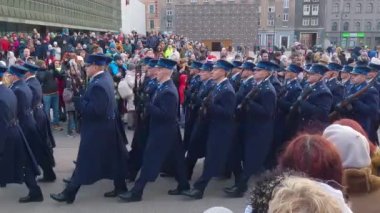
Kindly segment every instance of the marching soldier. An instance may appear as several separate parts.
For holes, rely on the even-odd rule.
[[[278,96],[277,107],[277,111],[275,127],[274,145],[271,153],[272,162],[276,163],[275,162],[277,159],[277,155],[283,146],[285,142],[289,140],[293,137],[291,129],[292,125],[288,124],[286,119],[292,105],[296,101],[300,94],[302,90],[300,83],[297,77],[299,73],[303,72],[303,68],[295,64],[291,64],[286,68],[285,75],[285,83],[284,87],[285,91],[283,95]]]
[[[183,195],[196,199],[202,199],[204,191],[211,178],[221,175],[226,166],[227,159],[234,135],[234,116],[236,99],[234,90],[227,78],[228,73],[232,71],[233,65],[225,60],[218,60],[214,66],[212,73],[212,78],[216,84],[215,88],[207,99],[203,109],[201,109],[202,116],[209,120],[209,124],[207,140],[206,155],[202,174],[195,183],[193,189],[182,192]]]
[[[329,89],[331,92],[333,96],[333,102],[331,110],[332,111],[337,104],[342,101],[345,93],[345,88],[338,78],[341,71],[343,67],[340,64],[336,63],[329,63],[327,67],[328,67],[329,70],[324,74],[324,79],[326,79],[326,85]]]
[[[196,61],[191,64],[190,69],[190,79],[188,85],[188,86],[185,91],[185,123],[184,138],[184,142],[183,140],[185,150],[187,150],[192,131],[193,131],[194,124],[196,120],[197,115],[197,111],[194,107],[194,102],[199,91],[200,87],[202,83],[200,79],[200,75],[199,74],[201,66],[202,68],[202,63]]]
[[[32,91],[24,81],[25,75],[28,71],[25,67],[18,65],[14,65],[9,68],[10,75],[12,85],[10,87],[15,94],[17,98],[17,104],[18,110],[17,110],[20,126],[24,134],[26,139],[29,143],[31,149],[33,153],[36,158],[38,164],[45,171],[47,175],[51,175],[52,168],[51,168],[54,164],[54,159],[50,148],[47,143],[43,140],[42,136],[39,131],[36,121],[33,116],[33,111],[32,107],[33,101],[33,95]],[[28,198],[33,200],[33,197]]]
[[[190,180],[193,173],[194,168],[198,159],[204,157],[205,155],[207,139],[207,131],[209,123],[207,119],[203,119],[199,110],[202,106],[203,102],[211,92],[215,85],[214,81],[211,78],[211,72],[213,68],[213,63],[209,62],[202,65],[200,75],[202,83],[201,87],[197,95],[195,103],[195,108],[197,108],[197,119],[189,141],[189,146],[186,158],[188,177]]]
[[[241,162],[244,160],[243,155],[243,149],[244,145],[243,142],[246,123],[244,117],[245,116],[241,111],[241,109],[237,109],[235,114],[235,118],[237,126],[232,147],[230,151],[230,159],[227,163],[228,165],[228,169],[231,170],[235,177],[235,182],[239,181],[242,171]],[[241,75],[242,79],[242,82],[239,89],[236,94],[236,108],[241,105],[248,93],[250,93],[255,85],[255,81],[253,75],[255,64],[249,61],[242,63],[242,71]]]
[[[2,81],[3,76],[7,69],[5,66],[0,65],[0,128],[1,132],[0,137],[0,166],[1,170],[0,175],[0,184],[4,185],[10,183],[25,183],[29,191],[28,195],[19,199],[19,203],[35,202],[39,202],[43,201],[43,195],[40,188],[37,184],[36,180],[36,176],[40,174],[36,160],[28,142],[23,134],[19,125],[17,116],[23,113],[17,103],[18,99],[12,90],[3,85]],[[19,75],[27,71],[18,66],[12,66],[11,68],[13,73],[19,73]],[[25,95],[23,91],[17,90],[18,95]]]
[[[42,104],[42,97],[43,97],[41,85],[35,76],[35,74],[40,68],[34,64],[26,63],[23,66],[29,71],[25,75],[26,79],[24,80],[31,90],[33,95],[32,102],[33,115],[35,120],[37,124],[38,129],[42,137],[42,139],[45,144],[45,149],[49,150],[50,155],[46,157],[50,159],[48,162],[40,162],[40,165],[43,171],[43,177],[37,181],[42,182],[54,182],[56,178],[53,168],[55,166],[53,153],[53,149],[55,146],[55,141],[52,134],[50,124],[49,118],[46,114]]]
[[[243,170],[241,175],[235,176],[235,185],[224,190],[227,195],[233,197],[242,197],[248,188],[248,181],[251,175],[259,173],[264,167],[265,162],[270,150],[273,138],[277,95],[275,89],[269,80],[271,73],[278,69],[278,65],[267,61],[262,61],[257,64],[253,73],[254,80],[257,82],[257,85],[250,90],[244,97],[240,104],[238,106],[237,116],[240,117],[239,128],[239,135],[241,138],[243,149],[242,158],[243,164]],[[244,69],[244,72],[250,72],[250,69]],[[245,66],[247,66],[249,62],[245,62]]]
[[[369,81],[374,80],[373,85],[378,91],[380,94],[380,83],[378,79],[378,74],[380,71],[380,59],[373,57],[375,58],[372,58],[369,64],[369,68],[372,70],[368,73],[368,79]],[[378,129],[380,124],[380,106],[379,104],[378,114],[379,116],[375,117],[375,116],[372,117],[371,126],[371,133],[369,136],[369,138],[370,140],[378,145],[379,143],[377,132]]]
[[[300,82],[301,87],[304,88],[308,85],[308,80],[307,82],[308,77],[308,73],[307,71],[311,68],[312,64],[307,64],[304,66],[303,77]]]
[[[90,79],[89,84],[85,93],[76,107],[82,116],[81,139],[76,163],[76,167],[70,181],[64,190],[58,194],[50,194],[51,198],[59,202],[73,203],[76,195],[81,185],[90,185],[101,179],[112,179],[114,182],[114,190],[103,195],[106,197],[115,197],[119,194],[127,191],[125,180],[127,176],[127,162],[128,154],[117,119],[117,107],[114,92],[113,82],[110,74],[103,71],[111,59],[102,54],[93,54],[88,57],[86,61],[87,64],[86,73]]]
[[[342,83],[345,89],[345,92],[348,92],[350,89],[352,85],[350,79],[351,78],[350,73],[353,71],[353,67],[349,65],[344,65],[341,72]]]
[[[118,195],[121,199],[127,202],[132,202],[141,201],[144,189],[148,182],[155,181],[166,158],[169,153],[174,150],[176,166],[176,179],[178,182],[178,186],[175,190],[170,190],[169,193],[174,195],[178,194],[182,191],[188,189],[189,185],[187,181],[185,164],[184,159],[184,153],[182,145],[178,139],[178,134],[179,126],[177,120],[177,110],[179,102],[178,93],[176,87],[171,79],[171,75],[177,63],[178,62],[168,59],[160,59],[156,65],[159,69],[157,74],[158,86],[154,95],[147,107],[147,112],[150,117],[149,133],[146,147],[144,153],[143,163],[141,169],[140,175],[136,181],[134,187],[128,192]]]
[[[328,117],[333,101],[331,92],[326,85],[323,79],[323,75],[329,70],[326,66],[319,64],[313,64],[308,71],[308,86],[305,87],[295,103],[294,102],[289,113],[288,118],[293,117],[293,113],[300,114],[296,116],[299,120],[297,130],[313,133],[322,131],[329,123]]]
[[[353,85],[347,94],[346,99],[350,99],[352,97],[356,96],[346,104],[338,104],[337,109],[343,117],[348,117],[358,122],[369,135],[376,134],[370,131],[376,131],[375,129],[371,129],[371,122],[373,118],[378,116],[379,97],[379,93],[376,88],[371,84],[375,82],[369,83],[365,80],[367,80],[367,74],[371,71],[369,67],[363,66],[356,66],[351,73],[351,81]]]
[[[240,61],[235,60],[235,61],[232,62],[233,67],[232,71],[229,76],[229,80],[235,91],[236,93],[239,90],[241,81],[241,74],[242,70],[241,67],[243,63]]]
[[[144,59],[144,63],[147,63],[148,65],[142,86],[139,89],[138,93],[134,94],[139,97],[135,99],[135,105],[137,110],[138,122],[134,134],[131,146],[130,157],[130,169],[129,180],[134,181],[137,174],[141,167],[143,159],[143,156],[147,141],[149,133],[149,122],[150,118],[148,113],[147,115],[147,106],[153,95],[157,87],[158,83],[156,78],[158,69],[156,67],[158,60],[154,59],[150,59],[148,60]]]

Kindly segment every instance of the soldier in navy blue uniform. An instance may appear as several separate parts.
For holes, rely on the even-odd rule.
[[[275,166],[273,164],[276,164],[277,156],[279,152],[283,147],[285,142],[289,140],[293,137],[292,133],[293,131],[289,131],[289,128],[293,128],[287,122],[287,116],[293,103],[297,100],[302,90],[300,83],[297,77],[299,73],[303,72],[303,68],[295,64],[291,64],[286,68],[285,75],[285,83],[284,87],[285,91],[282,96],[278,96],[277,109],[275,128],[274,145],[273,143],[270,159],[268,159],[272,164],[271,166]]]
[[[240,61],[234,60],[232,63],[234,67],[233,67],[232,71],[229,76],[229,80],[235,91],[236,93],[239,90],[241,82],[241,74],[242,70],[241,67],[243,63]]]
[[[247,93],[237,108],[237,116],[240,117],[239,128],[239,135],[241,138],[243,149],[242,158],[243,164],[243,170],[241,175],[235,175],[235,185],[224,190],[227,195],[233,197],[242,197],[248,188],[248,181],[251,176],[260,172],[264,169],[264,164],[269,153],[273,138],[277,96],[274,86],[270,83],[270,77],[271,73],[278,69],[278,65],[267,61],[261,61],[256,65],[253,77],[257,83],[256,86]]]
[[[329,63],[327,67],[328,67],[329,70],[324,74],[324,78],[326,79],[326,84],[327,86],[330,90],[333,96],[333,102],[332,106],[331,111],[333,111],[335,106],[340,102],[342,101],[345,94],[345,88],[338,78],[339,74],[343,67],[340,64],[336,63]]]
[[[43,196],[41,190],[36,181],[36,176],[40,174],[34,155],[18,123],[18,112],[17,97],[12,91],[12,90],[3,85],[2,80],[3,76],[7,69],[5,66],[0,65],[0,128],[1,132],[0,137],[0,166],[1,170],[0,175],[0,184],[3,185],[11,183],[25,183],[29,190],[28,196],[19,199],[19,202],[23,203],[32,202],[38,202],[43,201]],[[13,72],[21,75],[26,71],[22,69],[20,74],[17,69],[20,67],[12,67]]]
[[[338,109],[344,117],[347,117],[355,120],[361,125],[368,135],[375,134],[375,133],[370,131],[376,131],[375,129],[371,129],[371,122],[373,118],[378,116],[379,97],[379,93],[375,87],[371,85],[371,87],[356,99],[348,105],[342,109]],[[368,85],[367,81],[367,75],[370,71],[370,68],[365,66],[356,66],[351,73],[351,81],[353,85],[349,91],[348,90],[347,96],[353,95]]]
[[[45,143],[45,149],[49,150],[50,156],[47,156],[52,160],[48,162],[42,162],[40,165],[43,171],[43,178],[39,179],[40,182],[52,182],[56,180],[56,176],[53,170],[54,164],[53,147],[55,147],[55,141],[53,137],[48,116],[47,116],[43,107],[42,100],[43,95],[41,85],[35,76],[35,74],[39,69],[39,67],[33,64],[29,63],[26,63],[23,65],[28,71],[25,76],[26,77],[25,81],[31,90],[33,95],[32,104],[33,115],[35,120],[37,124],[38,129],[42,137],[42,139]]]
[[[202,65],[200,75],[202,83],[201,87],[197,95],[195,102],[195,107],[197,110],[197,119],[194,125],[194,127],[190,138],[188,151],[186,157],[187,169],[188,175],[188,179],[191,179],[192,173],[193,175],[193,170],[195,166],[198,159],[204,157],[205,155],[207,139],[207,131],[209,123],[207,119],[203,119],[200,115],[199,109],[200,109],[204,101],[211,92],[215,84],[211,77],[211,72],[213,68],[213,63],[207,62]]]
[[[380,95],[380,84],[378,76],[378,74],[380,71],[380,59],[374,58],[372,58],[370,64],[369,62],[369,67],[371,70],[368,74],[367,78],[368,80],[372,80],[375,79],[374,84],[374,86],[378,91]],[[370,141],[378,145],[379,143],[378,134],[377,136],[377,131],[380,125],[380,104],[379,102],[378,115],[377,117],[372,117],[371,125],[371,129],[369,137]]]
[[[144,63],[148,63],[146,74],[138,95],[140,96],[137,100],[136,104],[140,118],[139,122],[137,124],[134,134],[131,146],[130,157],[130,169],[129,180],[134,181],[137,174],[141,167],[143,159],[143,156],[147,141],[149,133],[149,122],[150,118],[148,113],[147,115],[147,106],[153,95],[156,89],[158,84],[156,76],[158,68],[155,67],[158,61],[159,60],[153,59],[148,60],[144,59]]]
[[[300,82],[301,87],[304,88],[308,85],[307,78],[308,73],[307,71],[311,68],[312,64],[306,64],[304,67],[303,77]]]
[[[195,107],[194,103],[197,95],[201,86],[202,82],[201,82],[199,73],[203,63],[199,62],[196,61],[191,64],[190,71],[190,79],[188,85],[188,86],[185,91],[185,101],[184,105],[185,109],[185,122],[184,139],[183,141],[185,150],[187,150],[192,131],[193,131],[194,124],[196,120],[197,114],[197,110]]]
[[[214,66],[212,73],[212,79],[215,81],[216,85],[208,99],[204,108],[200,111],[206,119],[209,119],[209,123],[206,153],[202,174],[195,183],[193,189],[185,191],[182,194],[195,199],[202,199],[204,191],[211,178],[221,175],[226,168],[228,155],[230,150],[235,132],[234,116],[236,100],[234,89],[227,78],[227,74],[231,71],[234,65],[224,60],[218,60]]]
[[[281,94],[282,89],[283,87],[281,83],[276,75],[277,70],[276,69],[272,75],[271,75],[269,79],[271,83],[275,89],[276,90],[276,94]],[[279,67],[278,68],[279,70]]]
[[[88,57],[86,61],[87,65],[86,71],[87,75],[90,79],[88,87],[84,94],[80,99],[76,108],[82,115],[81,139],[77,159],[76,167],[70,181],[62,193],[56,194],[50,194],[51,198],[59,202],[73,203],[77,192],[81,185],[90,185],[101,179],[112,179],[114,182],[114,190],[103,195],[106,197],[115,197],[119,194],[127,191],[125,180],[127,176],[127,163],[128,153],[116,118],[117,114],[117,109],[112,78],[109,73],[103,71],[111,59],[102,54],[93,54]]]
[[[323,80],[323,75],[329,70],[326,66],[319,64],[313,64],[308,71],[308,84],[303,90],[302,94],[308,91],[306,96],[304,100],[300,100],[300,104],[297,110],[299,113],[298,131],[303,131],[311,133],[315,133],[320,132],[329,124],[328,116],[332,106],[333,100],[331,92]]]
[[[341,72],[342,83],[345,88],[345,92],[348,92],[350,89],[352,85],[350,80],[351,76],[350,73],[352,72],[353,68],[352,66],[348,65],[344,65]]]
[[[43,139],[43,138],[38,128],[36,121],[33,116],[33,111],[32,107],[33,101],[33,92],[28,86],[23,79],[28,71],[26,68],[19,65],[15,65],[10,67],[9,71],[11,75],[11,88],[15,94],[17,98],[18,108],[17,112],[21,128],[26,138],[29,143],[31,149],[36,158],[38,165],[42,168],[47,171],[54,165],[54,159],[50,148]]]
[[[144,154],[143,162],[140,174],[133,188],[128,192],[118,195],[121,199],[127,202],[134,202],[142,200],[143,191],[147,183],[150,182],[155,181],[166,158],[169,153],[174,153],[175,155],[174,159],[176,163],[176,180],[179,182],[177,188],[169,191],[169,194],[179,194],[180,192],[189,188],[189,186],[186,175],[186,170],[184,158],[184,151],[182,145],[178,139],[179,125],[177,121],[177,110],[179,102],[178,93],[176,87],[171,79],[171,75],[177,63],[175,61],[168,59],[160,59],[157,64],[158,69],[157,78],[159,83],[155,93],[151,101],[147,106],[147,112],[150,117],[149,132],[148,139]]]

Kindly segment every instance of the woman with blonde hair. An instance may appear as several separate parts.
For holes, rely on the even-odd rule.
[[[304,175],[291,170],[287,171],[280,170],[276,170],[263,175],[256,179],[249,198],[249,203],[245,210],[245,213],[352,213],[352,212],[346,203],[341,191],[335,189],[324,183],[304,177]]]

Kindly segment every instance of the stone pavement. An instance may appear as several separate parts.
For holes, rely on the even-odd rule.
[[[148,184],[144,193],[143,202],[133,203],[124,203],[117,199],[107,199],[103,197],[103,193],[111,190],[113,186],[112,181],[106,180],[101,181],[91,186],[85,186],[80,189],[75,202],[71,205],[61,204],[50,199],[49,194],[54,193],[61,192],[64,186],[62,179],[71,175],[74,165],[72,162],[76,157],[79,143],[79,136],[72,138],[66,136],[65,131],[59,132],[54,132],[57,144],[54,155],[57,163],[55,170],[57,174],[57,181],[53,183],[40,184],[43,192],[45,200],[41,203],[19,204],[17,199],[27,194],[27,188],[23,185],[12,184],[4,188],[0,188],[0,213],[62,213],[118,213],[120,212],[127,213],[201,213],[206,209],[215,206],[224,206],[232,210],[236,213],[244,212],[245,207],[247,202],[247,198],[227,198],[222,191],[223,187],[232,185],[232,180],[221,181],[217,180],[211,181],[202,200],[191,200],[183,196],[171,196],[167,195],[167,191],[172,188],[176,187],[175,179],[159,177],[156,182]],[[197,164],[195,173],[193,177],[193,181],[200,175],[202,164],[201,162]],[[132,139],[133,133],[129,131],[127,136],[130,142]],[[129,189],[133,184],[128,185]]]

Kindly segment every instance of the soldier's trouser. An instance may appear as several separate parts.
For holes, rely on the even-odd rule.
[[[24,181],[29,191],[29,195],[32,196],[37,196],[42,195],[42,194],[41,190],[36,181],[36,177],[33,173],[30,168],[27,167],[25,171],[25,177]]]

